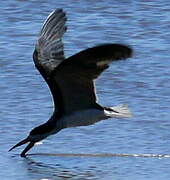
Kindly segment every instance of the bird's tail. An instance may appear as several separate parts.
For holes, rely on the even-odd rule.
[[[127,104],[120,104],[120,105],[112,107],[110,107],[106,109],[105,110],[106,115],[110,117],[123,118],[128,118],[132,117],[132,114],[130,110],[129,109]]]

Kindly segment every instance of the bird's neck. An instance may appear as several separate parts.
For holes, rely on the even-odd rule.
[[[50,128],[50,131],[53,133],[51,134],[56,133],[62,129],[65,128],[65,127],[61,119],[62,116],[59,114],[55,112],[54,113],[51,117],[47,122],[42,125],[46,126],[49,130]]]

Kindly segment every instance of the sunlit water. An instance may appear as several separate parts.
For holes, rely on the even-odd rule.
[[[1,2],[0,13],[0,90],[1,94],[0,99],[0,179],[7,180],[72,179],[90,179],[125,180],[148,179],[161,180],[170,178],[170,114],[170,58],[170,3],[168,0],[162,1],[131,1],[96,0],[90,1],[82,0],[78,1],[66,0],[59,2],[52,0],[27,1],[23,0],[7,0]],[[107,120],[91,126],[66,129],[62,131],[58,134],[47,139],[30,151],[31,155],[26,159],[19,157],[19,154],[24,147],[19,148],[12,152],[8,153],[8,149],[17,142],[25,137],[32,128],[46,121],[50,116],[53,110],[52,100],[47,86],[35,68],[32,59],[32,54],[37,34],[46,16],[54,9],[59,7],[64,9],[67,13],[68,21],[68,30],[64,38],[66,58],[67,57],[85,48],[101,43],[111,42],[130,44],[134,50],[134,57],[126,61],[115,62],[111,66],[97,81],[97,87],[100,104],[111,106],[127,102],[134,115],[133,118],[120,120],[116,119]]]

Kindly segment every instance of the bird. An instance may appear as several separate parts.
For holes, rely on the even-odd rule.
[[[51,12],[43,24],[38,36],[33,54],[33,60],[36,67],[48,85],[52,95],[54,103],[54,112],[48,121],[32,129],[26,138],[15,145],[8,151],[10,151],[17,147],[29,143],[19,156],[26,157],[28,152],[35,144],[51,135],[58,133],[60,130],[71,127],[84,126],[88,126],[105,119],[114,118],[128,118],[132,115],[127,105],[120,105],[113,107],[104,107],[97,102],[97,98],[95,86],[95,81],[103,71],[107,69],[112,62],[125,59],[132,57],[133,50],[129,45],[112,43],[108,43],[102,44],[83,50],[78,53],[67,58],[65,57],[64,52],[63,36],[67,29],[66,20],[67,22],[66,14],[63,9],[56,9]]]

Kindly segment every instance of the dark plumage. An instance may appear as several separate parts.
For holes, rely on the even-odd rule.
[[[33,58],[35,65],[47,83],[53,96],[55,108],[52,116],[47,122],[33,129],[30,133],[27,138],[23,140],[11,148],[10,151],[14,148],[29,142],[28,146],[24,150],[20,155],[25,158],[25,153],[34,146],[35,143],[51,135],[56,133],[62,129],[67,127],[71,127],[89,125],[104,119],[107,119],[113,117],[130,117],[131,115],[127,107],[123,106],[113,107],[103,107],[97,103],[95,91],[94,81],[104,70],[108,68],[111,62],[131,57],[132,53],[132,49],[126,45],[118,44],[105,44],[86,49],[68,58],[65,58],[63,48],[62,37],[66,30],[66,24],[65,26],[66,19],[65,14],[61,8],[52,12],[44,23],[39,35],[38,38],[33,55]]]

